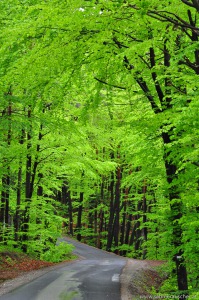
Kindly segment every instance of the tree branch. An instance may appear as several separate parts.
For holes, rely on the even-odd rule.
[[[124,87],[120,87],[122,86],[115,85],[108,83],[107,82],[96,77],[94,77],[94,79],[101,83],[105,84],[109,86],[113,86],[112,87],[124,90],[126,90],[126,88]]]
[[[154,82],[156,91],[158,95],[160,101],[162,104],[164,96],[159,82],[157,79],[157,73],[152,70],[152,74],[152,78]],[[153,69],[154,68],[156,64],[155,57],[155,52],[153,48],[151,46],[150,51],[150,58],[151,68]]]
[[[181,0],[183,3],[191,7],[194,7],[193,3],[189,2],[191,1],[185,0]]]
[[[138,84],[142,90],[149,101],[154,112],[156,114],[161,112],[161,110],[156,104],[154,100],[154,98],[151,94],[149,89],[146,83],[140,75],[138,72],[136,77],[135,75],[135,79]]]
[[[197,63],[193,63],[186,57],[184,57],[184,61],[181,60],[180,62],[179,60],[179,64],[184,64],[191,68],[193,71],[194,69],[194,71],[198,76],[199,74],[199,65],[195,64]]]
[[[148,13],[148,15],[159,20],[165,22],[163,21],[168,21],[173,24],[177,26],[179,26],[183,28],[187,28],[195,32],[199,35],[199,28],[194,26],[193,26],[185,21],[174,13],[169,12],[165,11],[155,11],[149,10]],[[165,15],[166,14],[168,15]]]
[[[192,0],[192,4],[189,0],[181,0],[183,3],[189,6],[195,8],[199,13],[199,0]]]

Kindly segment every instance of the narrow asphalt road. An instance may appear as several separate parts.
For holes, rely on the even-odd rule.
[[[91,247],[68,238],[64,238],[65,242],[72,243],[75,247],[74,253],[81,257],[81,259],[72,263],[64,265],[58,269],[51,271],[27,284],[20,287],[7,294],[0,297],[0,300],[59,300],[117,300],[121,300],[120,274],[126,262],[126,259],[104,251]]]

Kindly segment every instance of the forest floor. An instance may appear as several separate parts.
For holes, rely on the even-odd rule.
[[[33,259],[25,255],[17,253],[8,252],[0,253],[0,296],[48,272],[63,265],[63,264],[73,262],[71,261],[65,261],[61,263],[51,263]],[[146,296],[150,294],[152,288],[157,291],[163,280],[156,268],[164,263],[160,261],[138,260],[132,259],[128,259],[125,267],[121,276],[122,300],[127,300],[140,299],[140,296]]]
[[[152,296],[152,292],[158,292],[160,287],[168,275],[160,270],[160,267],[166,263],[165,261],[150,260],[146,260],[128,259],[125,267],[121,276],[122,300],[154,299],[152,298],[157,299],[157,295]]]

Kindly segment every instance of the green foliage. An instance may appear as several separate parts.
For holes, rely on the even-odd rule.
[[[62,242],[57,245],[53,245],[49,246],[49,244],[47,245],[49,248],[49,249],[42,253],[40,257],[40,259],[51,262],[61,262],[61,261],[70,259],[75,256],[72,256],[72,251],[74,247],[70,244],[64,243],[66,242]]]
[[[112,233],[112,251],[121,251],[130,257],[146,257],[150,259],[171,259],[177,250],[182,251],[187,267],[191,289],[197,289],[198,245],[198,137],[198,40],[194,26],[198,27],[197,10],[188,6],[182,1],[143,1],[135,0],[133,4],[126,1],[72,1],[2,0],[0,4],[1,41],[0,56],[0,189],[1,196],[0,245],[7,242],[7,246],[23,247],[28,253],[35,254],[48,260],[60,261],[64,252],[70,250],[64,245],[56,246],[56,240],[61,234],[63,225],[72,222],[71,229],[82,235],[87,242],[105,248]],[[182,231],[179,247],[174,247],[176,227]],[[163,292],[167,292],[174,283],[172,279],[165,284]],[[175,167],[172,176],[168,175],[168,165]],[[119,218],[116,206],[117,191],[119,195]],[[175,220],[179,206],[181,216]],[[170,139],[166,142],[162,139],[165,135]],[[81,192],[84,196],[82,203],[79,196]],[[81,224],[76,228],[78,217]]]

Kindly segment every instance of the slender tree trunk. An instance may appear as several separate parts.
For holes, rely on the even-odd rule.
[[[42,180],[44,176],[43,175],[40,171],[38,174],[38,180],[37,195],[38,197],[42,197],[43,195],[43,187],[41,183]]]
[[[10,177],[10,169],[11,168],[7,167],[7,172],[9,172],[6,176],[5,173],[2,178],[2,186],[1,201],[0,218],[0,222],[2,227],[2,231],[5,233],[2,235],[6,234],[7,227],[9,223],[9,193]],[[6,237],[2,237],[1,240],[3,239]]]
[[[76,228],[78,231],[77,236],[77,240],[80,241],[81,241],[82,236],[81,235],[81,231],[80,233],[82,226],[82,215],[83,205],[83,201],[84,193],[82,192],[80,192],[80,197],[79,201],[80,201],[78,209],[77,224]]]
[[[31,191],[31,179],[32,161],[32,157],[30,151],[32,146],[31,143],[32,136],[31,133],[32,129],[31,118],[31,109],[29,106],[28,113],[28,120],[29,128],[27,134],[27,147],[26,166],[26,176],[25,195],[25,206],[23,222],[23,235],[22,239],[23,243],[22,250],[25,252],[27,252],[28,232],[29,228],[29,215],[31,196],[32,192]]]
[[[132,219],[132,215],[133,214],[129,213],[127,219],[126,225],[125,240],[125,244],[129,244],[129,240],[131,227]]]
[[[29,107],[28,111],[28,115],[29,129],[27,133],[27,147],[26,168],[26,187],[25,189],[26,203],[24,215],[24,220],[23,229],[24,233],[23,238],[24,245],[23,246],[23,251],[27,253],[27,249],[28,233],[29,229],[30,209],[31,199],[32,197],[36,175],[37,170],[39,162],[40,145],[40,141],[41,141],[43,136],[42,133],[43,126],[41,123],[38,136],[38,142],[36,148],[35,159],[33,165],[32,158],[30,151],[32,147],[32,142],[31,144],[32,136],[32,128],[31,113],[32,115],[31,107]],[[38,192],[43,194],[43,190],[41,184],[40,186]],[[43,175],[44,174],[39,174],[40,179],[41,181]],[[43,110],[44,114],[45,110]]]
[[[117,168],[116,177],[117,179],[115,189],[115,205],[114,203],[115,210],[114,208],[115,213],[114,226],[113,230],[114,240],[114,245],[116,248],[119,246],[119,242],[120,224],[119,220],[120,214],[120,192],[121,174],[121,168],[119,167]],[[117,249],[114,251],[117,255],[119,252],[119,250]]]
[[[128,221],[126,221],[127,217],[127,211],[126,213],[128,198],[128,194],[129,190],[127,187],[124,192],[123,208],[122,221],[121,228],[120,243],[122,246],[125,242],[125,239],[126,225]],[[125,255],[123,254],[127,252],[121,251],[120,251],[120,255]]]
[[[121,230],[120,239],[120,245],[123,245],[124,243],[125,234],[126,224],[126,201],[123,203],[123,207],[122,220],[121,227],[120,232]],[[123,250],[120,250],[120,255],[122,256],[124,252]]]
[[[141,238],[142,236],[140,226],[140,216],[138,213],[136,217],[135,230],[135,250],[137,254],[138,257],[140,257],[140,253],[138,252],[142,249],[140,249],[141,243]]]
[[[130,238],[129,245],[131,246],[135,243],[136,239],[136,230],[137,226],[136,222],[135,222],[132,229]],[[136,218],[134,217],[133,221],[136,221]]]
[[[67,182],[64,182],[62,189],[62,199],[64,200],[62,200],[64,204],[68,205],[68,209],[69,221],[68,231],[71,236],[73,236],[73,213],[72,202],[70,192],[68,189],[68,185]]]
[[[19,239],[19,233],[21,225],[21,216],[20,211],[21,201],[21,197],[22,179],[22,158],[20,157],[19,161],[19,165],[17,181],[17,198],[16,205],[15,222],[15,241],[18,241]],[[19,140],[20,145],[23,145],[24,141],[25,132],[26,131],[22,130],[20,141]]]
[[[40,148],[40,143],[43,137],[42,130],[43,130],[43,126],[41,123],[40,126],[38,137],[38,143],[37,143],[35,156],[34,163],[32,167],[31,177],[30,186],[30,197],[31,199],[34,188],[35,178],[37,173],[37,169],[39,164],[39,158],[40,150],[41,146]],[[42,177],[38,178],[41,180]],[[45,112],[43,109],[43,113]]]
[[[103,231],[104,217],[104,213],[102,208],[101,207],[99,214],[99,218],[98,235],[98,239],[97,246],[100,250],[102,248],[101,237],[101,235]],[[103,177],[102,180],[100,194],[100,204],[103,204],[104,202],[104,186]]]
[[[16,205],[15,222],[15,241],[18,241],[19,239],[19,235],[18,235],[20,230],[21,220],[20,210],[21,200],[21,193],[22,177],[22,163],[20,160],[18,172],[17,187],[17,198]]]
[[[69,233],[72,237],[73,235],[73,213],[72,200],[70,195],[70,191],[68,191],[67,194],[68,205],[69,221]]]
[[[103,209],[100,209],[99,216],[99,220],[98,235],[98,239],[97,246],[100,250],[102,247],[101,238],[101,234],[103,231],[104,218],[104,214]]]
[[[146,242],[147,240],[147,226],[145,225],[147,221],[147,202],[146,197],[147,185],[146,180],[144,180],[143,187],[143,227],[142,232],[143,232],[142,236],[143,234],[143,241]],[[147,252],[147,248],[145,244],[143,247],[143,259],[146,259]]]
[[[114,206],[114,174],[111,175],[111,180],[109,188],[110,192],[110,202],[109,213],[108,230],[107,243],[106,250],[110,252],[111,250],[113,238],[113,229],[114,215],[115,211]]]
[[[94,228],[93,224],[94,222],[93,213],[89,211],[88,216],[88,228],[92,230],[93,232],[93,226]],[[91,236],[90,238],[92,238]]]
[[[10,168],[9,163],[7,159],[5,159],[4,162],[5,173],[2,176],[2,190],[1,195],[0,214],[0,223],[2,227],[3,236],[4,234],[5,236],[7,229],[8,224],[9,226],[9,203],[10,191],[9,193],[10,185]],[[8,123],[7,128],[8,128],[7,135],[7,140],[6,140],[8,148],[10,147],[11,143],[11,120],[12,110],[11,103],[9,103],[7,110],[8,111],[4,110],[2,114],[3,116],[7,115],[8,119]],[[4,239],[4,237],[0,237],[0,241]]]
[[[98,244],[98,236],[97,238],[98,232],[98,219],[97,206],[97,202],[95,206],[94,217],[94,228],[95,240],[95,244],[96,248]]]
[[[138,201],[137,208],[137,212],[138,212],[136,216],[135,216],[133,229],[131,234],[130,245],[133,245],[134,243],[134,248],[136,253],[136,257],[140,257],[140,253],[141,242],[142,232],[140,228],[140,214],[142,205],[142,201]]]

